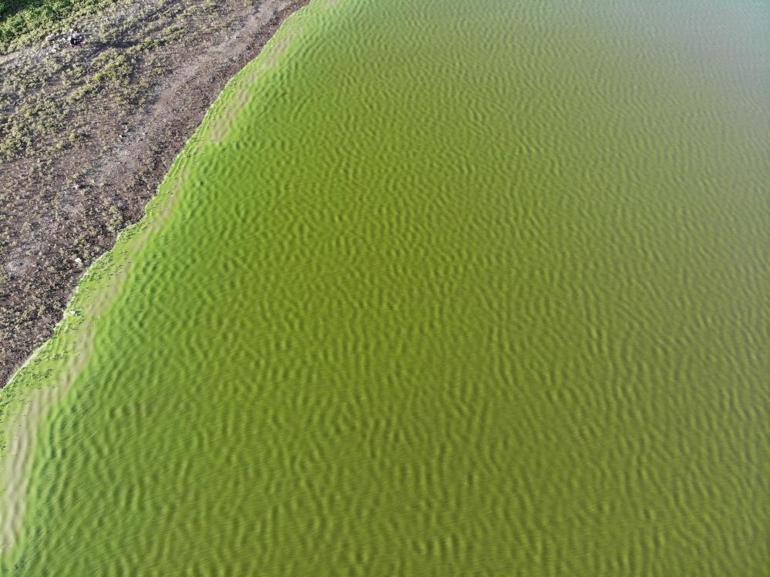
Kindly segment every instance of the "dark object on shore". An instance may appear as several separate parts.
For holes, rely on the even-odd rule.
[[[69,38],[69,42],[71,46],[78,46],[82,44],[85,40],[85,36],[81,33],[74,31],[70,32]]]

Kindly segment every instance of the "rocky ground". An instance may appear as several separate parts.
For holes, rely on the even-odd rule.
[[[112,246],[119,230],[138,220],[170,165],[228,79],[257,54],[285,17],[309,0],[116,0],[48,35],[45,39],[0,54],[0,386],[4,385],[17,367],[52,333],[80,277],[89,264]]]

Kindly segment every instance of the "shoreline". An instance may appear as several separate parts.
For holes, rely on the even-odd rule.
[[[160,44],[157,53],[139,54],[125,83],[118,86],[118,103],[110,86],[87,95],[79,108],[67,111],[74,87],[63,90],[55,77],[26,100],[58,104],[67,112],[65,127],[79,126],[85,137],[62,147],[52,141],[64,134],[38,132],[27,146],[7,159],[0,158],[0,190],[11,191],[10,198],[2,198],[0,217],[0,340],[0,388],[6,386],[39,346],[50,338],[84,273],[94,261],[111,249],[120,231],[140,220],[172,164],[228,82],[259,54],[287,17],[306,5],[310,0],[266,0],[256,7],[226,2],[195,20],[187,34]],[[81,80],[81,89],[136,46],[139,39],[146,43],[149,30],[162,34],[179,27],[178,20],[198,10],[197,5],[176,0],[157,0],[158,10],[139,15],[122,40],[105,49],[96,37],[87,37],[84,51],[67,50],[64,58],[91,63],[90,75]],[[28,47],[8,55],[0,65],[0,73],[13,67],[20,78],[28,62],[42,68],[40,59],[61,62],[63,50]],[[133,16],[121,11],[132,7],[119,5],[94,17],[88,29],[97,29],[98,22],[107,21],[106,29]],[[0,143],[7,143],[12,134],[7,130],[11,115],[0,128]],[[164,67],[163,74],[146,79],[153,66]],[[16,115],[24,112],[24,99],[14,103]],[[9,108],[8,103],[0,99],[0,110]],[[105,68],[98,68],[99,58],[106,61]]]
[[[276,50],[275,45],[266,46],[287,18],[310,2],[293,3],[290,11],[282,11],[282,16],[260,46],[257,55],[249,59],[223,86],[172,160],[143,210],[142,218],[118,231],[112,247],[97,257],[80,276],[60,320],[53,329],[51,337],[34,349],[12,373],[6,384],[11,385],[0,390],[4,400],[0,409],[0,510],[9,514],[0,516],[0,568],[12,565],[17,557],[28,511],[34,507],[34,499],[29,496],[34,454],[40,441],[42,423],[65,397],[91,358],[95,344],[95,325],[119,296],[133,266],[131,255],[142,250],[150,238],[165,226],[181,199],[180,182],[187,179],[201,136],[212,130],[214,104],[231,101],[240,88],[237,82],[247,68],[254,65],[266,47],[268,59]]]

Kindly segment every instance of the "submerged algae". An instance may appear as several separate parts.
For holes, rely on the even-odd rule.
[[[312,3],[226,91],[162,189],[178,188],[178,202],[137,245],[121,241],[111,259],[132,268],[122,279],[98,279],[118,288],[108,308],[83,311],[93,348],[83,357],[70,347],[57,362],[86,361],[40,431],[22,540],[12,555],[20,574],[211,575],[766,575],[767,478],[756,464],[767,447],[768,258],[764,111],[727,106],[713,79],[702,79],[682,62],[661,64],[652,37],[631,46],[609,19],[576,25],[569,4],[519,5],[501,1],[360,1]],[[19,391],[34,373],[29,367],[14,385]]]

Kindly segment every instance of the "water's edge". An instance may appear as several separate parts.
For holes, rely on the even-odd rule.
[[[296,38],[296,17],[313,5],[324,4],[323,0],[304,0],[297,9],[286,17],[255,58],[231,78],[206,112],[202,121],[184,145],[146,207],[142,218],[118,233],[114,246],[95,260],[82,276],[50,338],[37,348],[10,378],[7,385],[0,389],[0,561],[9,562],[18,545],[28,507],[26,496],[29,485],[29,474],[37,447],[38,432],[55,405],[62,401],[88,362],[91,355],[97,322],[120,295],[125,280],[132,270],[132,257],[138,254],[152,236],[163,229],[181,198],[187,167],[196,160],[199,146],[206,141],[206,134],[220,131],[221,109],[237,114],[247,103],[249,87],[286,52],[288,41]]]

